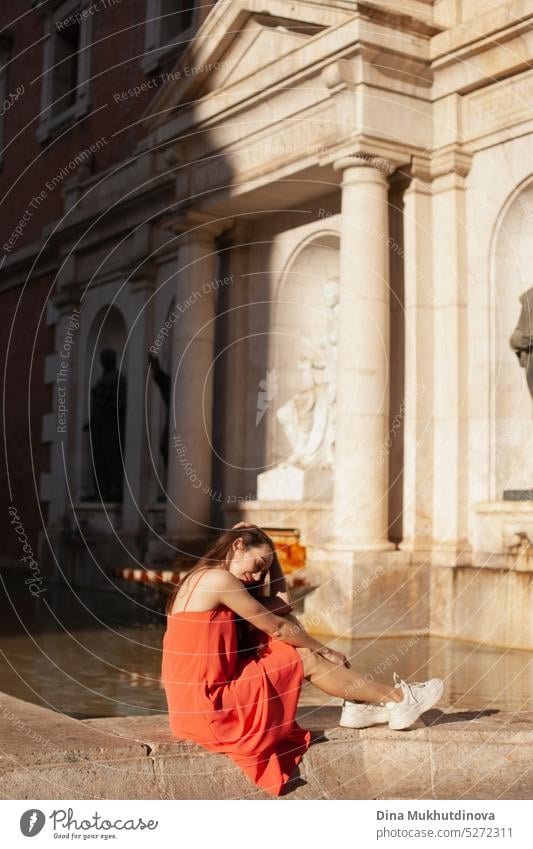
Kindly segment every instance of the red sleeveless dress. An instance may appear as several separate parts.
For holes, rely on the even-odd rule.
[[[163,644],[161,679],[166,693],[170,728],[177,737],[194,741],[208,750],[228,755],[256,785],[275,796],[279,795],[311,742],[311,732],[300,727],[294,720],[303,678],[302,658],[293,646],[266,635],[262,656],[257,659],[238,655],[235,612],[223,604],[210,611],[185,611],[186,607],[198,578],[187,598],[184,610],[168,615]]]

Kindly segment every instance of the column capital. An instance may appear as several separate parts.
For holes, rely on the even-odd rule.
[[[350,179],[359,172],[359,177],[363,179],[363,173],[366,179],[370,177],[377,182],[381,182],[386,183],[388,177],[395,170],[396,166],[387,159],[377,156],[361,153],[356,153],[343,156],[333,162],[333,167],[335,171],[341,171],[343,175],[343,180],[347,180],[347,172],[351,170]]]

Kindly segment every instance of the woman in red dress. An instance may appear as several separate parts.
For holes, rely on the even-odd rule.
[[[258,526],[241,523],[221,534],[198,564],[179,582],[167,601],[167,628],[164,636],[161,680],[166,693],[171,731],[179,738],[193,740],[208,750],[227,754],[257,786],[278,797],[311,742],[311,732],[300,727],[295,719],[302,681],[304,677],[326,693],[366,703],[362,707],[387,713],[382,722],[394,716],[397,728],[405,727],[440,698],[427,684],[407,685],[403,681],[392,687],[377,684],[352,670],[345,656],[312,638],[293,614],[285,581],[272,540]],[[268,595],[264,595],[266,574],[270,574]],[[360,705],[351,700],[352,710],[360,710]]]

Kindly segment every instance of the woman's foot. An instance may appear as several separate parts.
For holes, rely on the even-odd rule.
[[[379,724],[386,724],[389,720],[389,712],[383,703],[379,704],[361,703],[345,700],[343,704],[339,725],[343,727],[358,729],[368,727]]]
[[[434,678],[422,683],[408,683],[400,679],[398,675],[394,673],[395,688],[402,688],[404,698],[400,702],[392,701],[386,703],[389,715],[389,728],[396,730],[402,730],[411,726],[425,711],[430,709],[441,699],[444,689],[444,682],[438,678]]]

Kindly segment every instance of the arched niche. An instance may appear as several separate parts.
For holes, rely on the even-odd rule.
[[[328,337],[333,331],[334,317],[332,295],[338,287],[339,275],[339,235],[329,231],[311,235],[295,249],[284,267],[276,290],[274,307],[272,312],[270,369],[274,368],[270,389],[274,400],[268,404],[267,414],[270,418],[270,433],[269,468],[289,458],[292,446],[277,416],[278,411],[301,391],[306,378],[306,368],[301,366],[305,361],[318,363],[328,356],[326,348]],[[327,379],[320,368],[312,368],[314,379],[319,380]]]
[[[521,311],[520,295],[533,286],[533,178],[517,190],[505,205],[496,228],[493,244],[492,264],[494,279],[494,295],[491,322],[493,341],[493,456],[496,496],[501,498],[505,489],[529,489],[533,487],[533,408],[524,373],[508,341],[517,323]]]
[[[124,353],[127,339],[127,327],[121,312],[115,305],[102,307],[94,317],[87,335],[87,341],[82,362],[84,371],[82,378],[84,389],[82,406],[84,422],[88,422],[90,407],[90,391],[102,374],[102,368],[100,362],[100,352],[105,348],[111,348],[115,350],[117,357],[117,366],[127,379],[127,365]],[[82,500],[92,494],[95,490],[93,467],[90,450],[90,440],[88,431],[84,431],[82,440],[80,497]],[[126,450],[123,444],[122,451]]]

